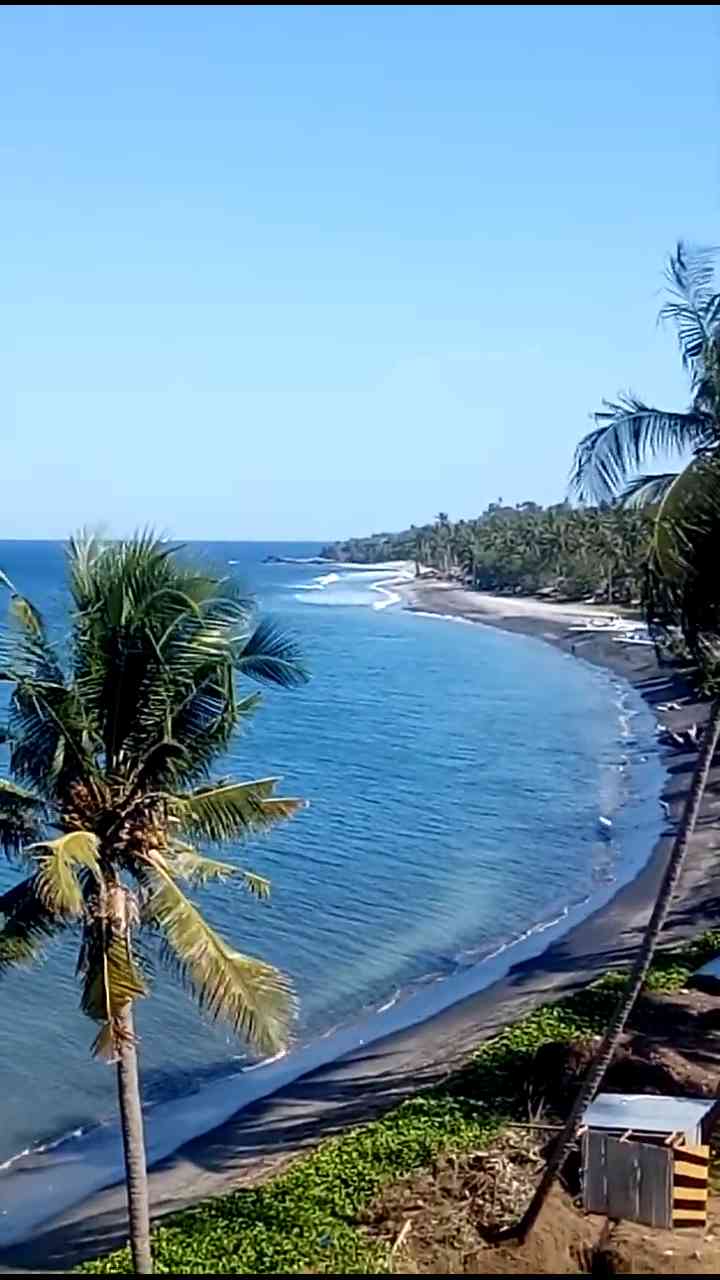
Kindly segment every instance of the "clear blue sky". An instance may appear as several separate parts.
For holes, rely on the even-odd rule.
[[[2,310],[0,322],[1,537],[62,536],[81,523],[102,523],[116,534],[148,521],[180,537],[317,538],[401,527],[445,509],[455,517],[473,515],[491,499],[555,501],[562,497],[572,449],[601,398],[627,386],[658,402],[683,404],[686,390],[670,336],[655,329],[664,256],[678,236],[706,243],[720,242],[720,10],[715,6],[5,6],[0,12]]]

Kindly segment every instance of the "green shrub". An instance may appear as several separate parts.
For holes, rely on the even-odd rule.
[[[511,1118],[525,1118],[527,1072],[538,1047],[549,1042],[575,1042],[601,1033],[625,980],[620,974],[612,974],[557,1004],[543,1006],[480,1047],[468,1065],[439,1085],[397,1106],[380,1119],[324,1143],[312,1154],[296,1162],[288,1171],[259,1186],[234,1192],[171,1218],[152,1232],[156,1270],[161,1273],[236,1274],[308,1273],[370,1274],[387,1269],[384,1251],[353,1224],[383,1185],[430,1164],[442,1152],[471,1150],[493,1138]],[[680,949],[662,954],[655,962],[648,985],[652,991],[678,990],[693,970],[720,951],[720,932],[715,931]],[[130,1251],[123,1249],[78,1269],[87,1273],[131,1273]]]

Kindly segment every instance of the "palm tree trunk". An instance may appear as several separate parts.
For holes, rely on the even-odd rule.
[[[120,1020],[120,1040],[117,1070],[118,1093],[125,1161],[130,1242],[135,1274],[151,1274],[153,1270],[150,1241],[149,1203],[144,1131],[138,1075],[137,1050],[133,1026],[132,1008],[129,1003]]]
[[[525,1240],[535,1224],[569,1153],[576,1140],[585,1110],[593,1099],[612,1060],[629,1017],[645,980],[681,874],[686,854],[696,823],[720,733],[720,698],[712,705],[691,785],[655,904],[631,973],[628,986],[617,1005],[593,1062],[578,1093],[564,1128],[551,1153],[542,1178],[526,1211],[518,1224],[507,1232],[507,1237]]]

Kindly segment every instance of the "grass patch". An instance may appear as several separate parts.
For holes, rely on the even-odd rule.
[[[317,1150],[263,1185],[234,1192],[168,1219],[152,1233],[155,1266],[158,1273],[235,1274],[307,1273],[366,1274],[386,1270],[386,1251],[353,1226],[361,1210],[368,1205],[384,1185],[432,1163],[440,1153],[469,1151],[494,1137],[510,1119],[526,1119],[526,1085],[530,1064],[539,1047],[550,1042],[576,1042],[602,1032],[625,979],[612,973],[572,997],[540,1008],[483,1045],[468,1064],[442,1084],[397,1106],[380,1119],[323,1143]],[[687,946],[658,956],[646,987],[653,991],[677,991],[693,971],[720,951],[720,931],[711,931]],[[86,1273],[124,1273],[133,1271],[127,1247],[78,1269]]]

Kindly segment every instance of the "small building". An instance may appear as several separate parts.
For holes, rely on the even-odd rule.
[[[720,1101],[715,1099],[682,1098],[644,1094],[601,1093],[586,1110],[582,1135],[583,1203],[586,1211],[657,1227],[703,1227],[706,1221],[710,1135],[720,1117]]]

